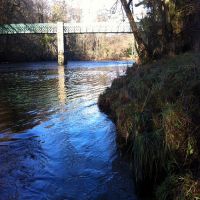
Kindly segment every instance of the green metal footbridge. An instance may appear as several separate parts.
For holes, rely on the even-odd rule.
[[[56,23],[45,23],[23,24],[6,24],[0,25],[0,35],[24,34],[57,34],[58,52],[58,61],[59,65],[63,65],[65,60],[64,55],[64,34],[76,34],[97,33],[132,33],[130,25],[126,22],[118,23],[103,23],[105,22],[99,23],[68,23],[58,22]]]

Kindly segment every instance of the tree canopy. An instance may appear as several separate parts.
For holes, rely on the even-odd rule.
[[[134,9],[132,9],[131,4],[134,2],[131,0],[121,0],[122,4],[131,26],[134,35],[138,45],[138,53],[141,59],[146,60],[144,59],[158,58],[163,55],[170,54],[174,54],[191,50],[200,50],[200,38],[199,34],[200,22],[200,4],[199,0],[143,0],[134,6],[143,6],[146,8],[147,12],[146,16],[140,21],[140,27],[137,26],[134,17]]]

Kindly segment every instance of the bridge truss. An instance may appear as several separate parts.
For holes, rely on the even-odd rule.
[[[80,23],[64,23],[64,34],[75,34],[96,33],[132,33],[129,23],[125,22],[116,24],[102,23],[94,23],[90,24]],[[57,34],[57,24],[55,23],[36,23],[32,24],[6,24],[0,25],[0,35],[17,34]]]

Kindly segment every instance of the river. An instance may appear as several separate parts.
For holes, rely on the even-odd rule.
[[[108,62],[77,62],[69,62],[67,66],[58,66],[53,62],[24,63],[20,64],[1,64],[0,67],[0,200],[14,199],[25,200],[98,200],[135,200],[134,187],[128,166],[120,157],[115,143],[116,133],[115,126],[111,120],[104,114],[99,111],[97,104],[97,100],[99,95],[106,87],[110,86],[112,80],[117,76],[124,74],[126,67],[132,64],[129,62],[120,61]]]

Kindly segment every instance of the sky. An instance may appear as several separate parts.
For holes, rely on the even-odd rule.
[[[81,21],[84,22],[90,23],[91,22],[95,22],[97,15],[98,11],[104,9],[110,10],[116,1],[117,0],[66,0],[66,3],[72,6],[72,7],[76,7],[82,9],[82,17]],[[138,16],[142,15],[140,14],[145,12],[143,8],[141,7],[137,7],[139,8],[134,8],[134,15],[135,13],[137,17]],[[123,17],[120,16],[116,14],[115,16],[113,15],[111,15],[111,20],[122,20]],[[121,12],[121,5],[120,0],[118,0],[118,11]],[[135,4],[138,3],[139,0],[133,0],[134,5]],[[51,2],[53,2],[53,0],[48,0]]]

